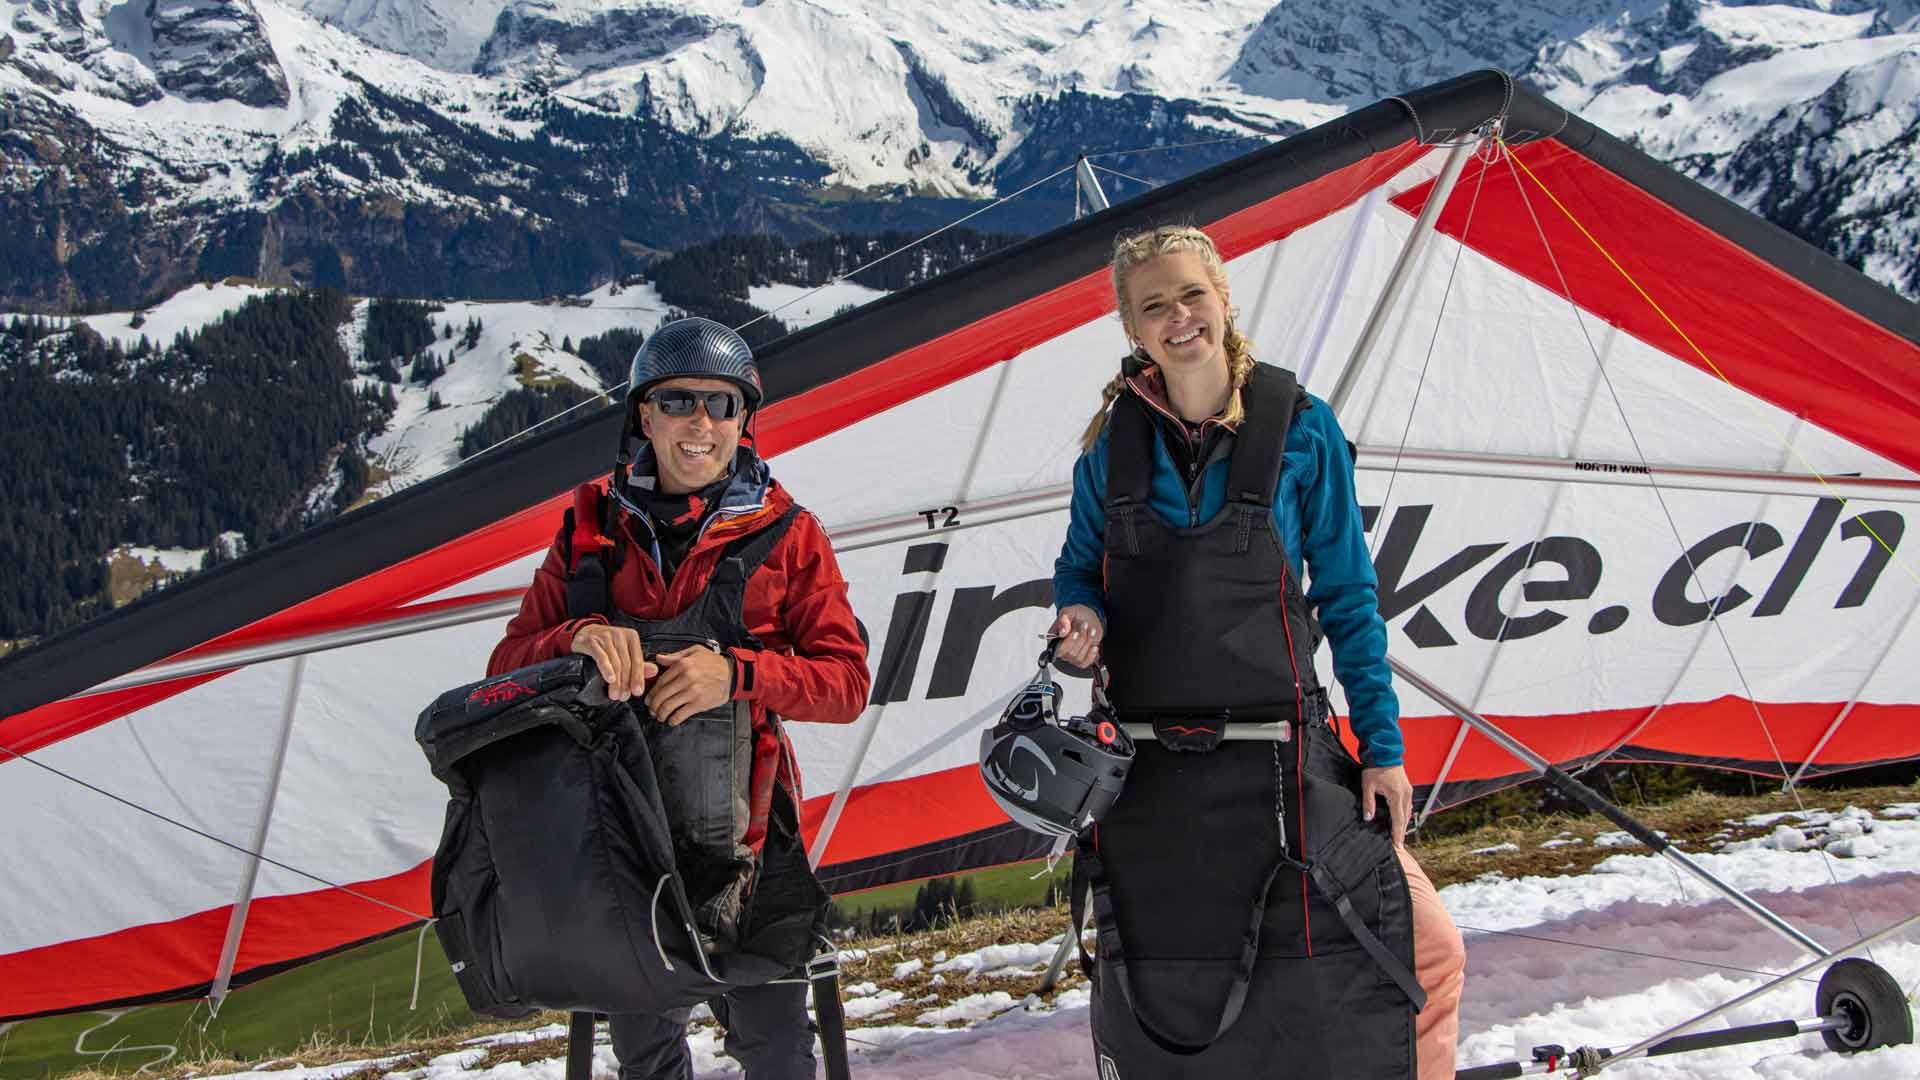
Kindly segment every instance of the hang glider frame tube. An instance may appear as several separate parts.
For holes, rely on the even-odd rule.
[[[1701,1035],[1675,1037],[1652,1046],[1645,1053],[1648,1057],[1727,1047],[1842,1029],[1850,1023],[1845,1017],[1836,1015],[1822,1018],[1775,1021],[1733,1028]],[[1506,1078],[1569,1072],[1587,1067],[1601,1068],[1614,1057],[1611,1052],[1583,1049],[1528,1062],[1513,1062],[1477,1066],[1456,1071],[1453,1080],[1502,1080]],[[1599,1059],[1590,1066],[1583,1063]]]
[[[1487,452],[1399,449],[1361,444],[1357,449],[1356,468],[1362,471],[1395,471],[1460,477],[1565,482],[1722,493],[1841,498],[1876,503],[1920,503],[1920,479],[1820,475],[1665,464],[1648,465]]]
[[[1736,1045],[1815,1033],[1841,1033],[1838,1043],[1829,1035],[1829,1047],[1846,1053],[1912,1041],[1911,1010],[1898,995],[1898,986],[1880,966],[1854,956],[1902,933],[1920,921],[1920,913],[1913,913],[1880,930],[1772,978],[1753,989],[1619,1052],[1585,1047],[1550,1061],[1500,1063],[1457,1070],[1454,1080],[1486,1080],[1563,1072],[1587,1078],[1610,1066],[1636,1059]],[[1852,1028],[1877,1028],[1877,1020],[1869,1013],[1878,994],[1855,995],[1854,1010],[1837,1009],[1830,1015],[1811,1019],[1774,1021],[1690,1036],[1692,1031],[1779,988],[1823,970],[1822,994],[1832,988],[1860,989],[1862,973],[1886,982],[1892,992],[1882,1004],[1907,1011],[1902,1024],[1892,1024],[1889,1038],[1872,1031],[1873,1040],[1854,1041]],[[1841,965],[1848,960],[1857,967],[1851,972]]]
[[[1328,400],[1337,415],[1342,412],[1390,315],[1394,312],[1423,250],[1435,231],[1435,223],[1449,199],[1469,157],[1482,140],[1476,137],[1455,144],[1450,151],[1438,179],[1401,251]]]
[[[464,603],[453,603],[421,614],[402,611],[394,616],[358,625],[197,655],[176,661],[163,661],[102,683],[72,697],[76,698],[135,688],[356,645],[492,619],[509,617],[519,609],[521,590],[512,590],[509,595],[489,594]]]
[[[1763,493],[1810,497],[1837,496],[1873,503],[1920,503],[1920,479],[1825,477],[1684,466],[1629,466],[1520,455],[1423,450],[1403,452],[1365,445],[1358,450],[1357,468],[1363,471],[1399,471],[1472,478],[1496,478],[1691,489],[1719,493]],[[153,664],[99,684],[70,697],[82,697],[197,676],[320,651],[511,616],[518,608],[519,589],[448,603],[430,612],[399,614],[353,627],[297,636]],[[1057,485],[1016,495],[985,498],[958,507],[961,523],[935,531],[941,535],[1065,510],[1070,500],[1071,485]],[[836,552],[849,552],[922,538],[929,535],[922,515],[888,517],[830,529]]]
[[[1407,682],[1525,764],[1568,797],[1609,819],[1650,849],[1681,867],[1759,922],[1802,949],[1820,957],[1829,957],[1829,950],[1674,847],[1670,842],[1595,792],[1401,662],[1389,655],[1388,662],[1396,677]]]
[[[217,1015],[228,993],[240,943],[248,916],[282,778],[290,739],[306,667],[306,653],[294,658],[284,698],[282,721],[277,733],[269,779],[259,807],[245,867],[232,909],[215,976],[209,991],[210,1020]]]
[[[1096,176],[1087,157],[1083,154],[1078,159],[1075,166],[1076,185],[1080,196],[1089,209],[1084,213],[1076,213],[1076,218],[1107,210],[1110,203]],[[1078,199],[1076,209],[1079,210]]]

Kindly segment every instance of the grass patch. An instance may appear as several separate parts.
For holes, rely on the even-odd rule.
[[[367,460],[367,481],[365,490],[347,507],[342,511],[343,514],[356,510],[390,493],[387,486],[395,474],[380,462],[375,460]]]
[[[1636,842],[1617,847],[1601,847],[1594,842],[1600,835],[1617,831],[1617,825],[1597,815],[1557,814],[1496,822],[1459,835],[1416,839],[1411,848],[1436,887],[1469,881],[1491,871],[1510,877],[1531,875],[1562,876],[1587,872],[1604,859],[1617,854],[1644,854],[1646,849]],[[1856,788],[1824,791],[1801,788],[1799,800],[1786,791],[1749,796],[1694,792],[1664,803],[1630,808],[1629,812],[1646,826],[1665,834],[1675,847],[1690,854],[1708,851],[1730,842],[1769,834],[1773,827],[1730,823],[1753,815],[1796,810],[1801,806],[1839,810],[1850,804],[1876,811],[1892,803],[1914,801],[1920,794],[1913,785]]]
[[[1073,861],[1069,855],[1048,875],[1043,860],[989,869],[951,879],[968,884],[973,907],[966,915],[998,913],[1014,909],[1050,906],[1066,891]],[[872,932],[897,917],[901,925],[906,925],[919,903],[927,882],[910,882],[846,894],[835,899],[839,925],[852,927],[856,932]]]
[[[109,554],[107,561],[108,590],[112,606],[116,608],[137,599],[156,586],[164,584],[181,575],[167,569],[156,559],[143,562],[125,549],[116,549]]]
[[[526,352],[518,352],[513,359],[513,367],[516,380],[521,386],[537,390],[550,390],[564,385],[570,387],[575,385],[568,379],[552,371],[531,354]]]
[[[401,933],[232,991],[217,1017],[209,1021],[205,1001],[170,1003],[105,1013],[93,1012],[23,1021],[0,1036],[0,1079],[16,1080],[65,1076],[84,1069],[120,1076],[154,1065],[147,1075],[175,1076],[193,1064],[257,1062],[283,1056],[324,1057],[331,1061],[380,1056],[378,1049],[448,1033],[526,1026],[524,1021],[509,1026],[481,1020],[468,1010],[433,934],[426,935],[418,1008],[410,1011],[417,933]]]

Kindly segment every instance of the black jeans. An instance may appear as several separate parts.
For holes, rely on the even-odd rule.
[[[807,1017],[807,986],[798,979],[738,990],[709,1003],[725,1029],[724,1050],[743,1066],[746,1080],[811,1080],[815,1075],[814,1034]],[[620,1064],[619,1080],[690,1080],[693,1071],[685,1036],[689,1010],[677,1010],[664,1014],[614,1014],[608,1020],[614,1052]]]

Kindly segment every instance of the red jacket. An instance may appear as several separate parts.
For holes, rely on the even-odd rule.
[[[757,850],[764,836],[774,783],[782,785],[799,805],[802,786],[791,746],[767,719],[769,711],[791,721],[849,723],[861,715],[871,686],[865,646],[848,599],[848,589],[821,524],[803,509],[747,584],[744,600],[745,628],[764,644],[763,650],[732,648],[737,674],[735,698],[751,701],[756,744],[751,777],[751,820],[745,840]],[[652,557],[646,531],[624,509],[614,513],[623,555],[610,589],[615,607],[640,620],[665,619],[685,610],[703,591],[717,564],[719,552],[732,540],[769,525],[794,504],[791,495],[774,480],[765,491],[761,510],[716,518],[692,544],[668,587]],[[602,616],[568,620],[566,595],[569,537],[561,532],[487,663],[489,676],[569,654],[573,635],[587,622],[606,622]],[[583,486],[605,495],[605,481]]]

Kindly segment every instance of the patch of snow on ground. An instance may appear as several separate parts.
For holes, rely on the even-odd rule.
[[[842,280],[821,287],[781,284],[750,287],[748,297],[749,303],[775,316],[792,329],[798,330],[830,318],[846,308],[861,306],[888,293]]]
[[[116,549],[117,553],[129,555],[146,565],[158,562],[163,569],[172,573],[183,573],[200,569],[208,549],[159,548],[135,546],[128,546]]]
[[[449,302],[429,316],[437,336],[431,350],[444,358],[450,348],[456,353],[445,374],[425,385],[404,381],[395,388],[400,402],[386,431],[369,442],[373,460],[389,473],[386,494],[432,476],[458,463],[460,433],[474,425],[498,398],[521,385],[516,360],[527,356],[535,378],[563,378],[589,390],[605,389],[589,365],[562,346],[622,328],[650,333],[670,308],[651,287],[607,285],[579,297],[555,302]],[[482,331],[472,349],[460,348],[469,319],[479,321]],[[441,408],[430,408],[430,398],[437,392]]]
[[[119,342],[123,347],[132,348],[144,337],[156,346],[168,346],[182,332],[192,333],[241,307],[250,299],[272,293],[274,289],[244,284],[205,283],[188,287],[147,309],[87,316],[79,319],[105,339]],[[132,325],[137,318],[142,325]]]

